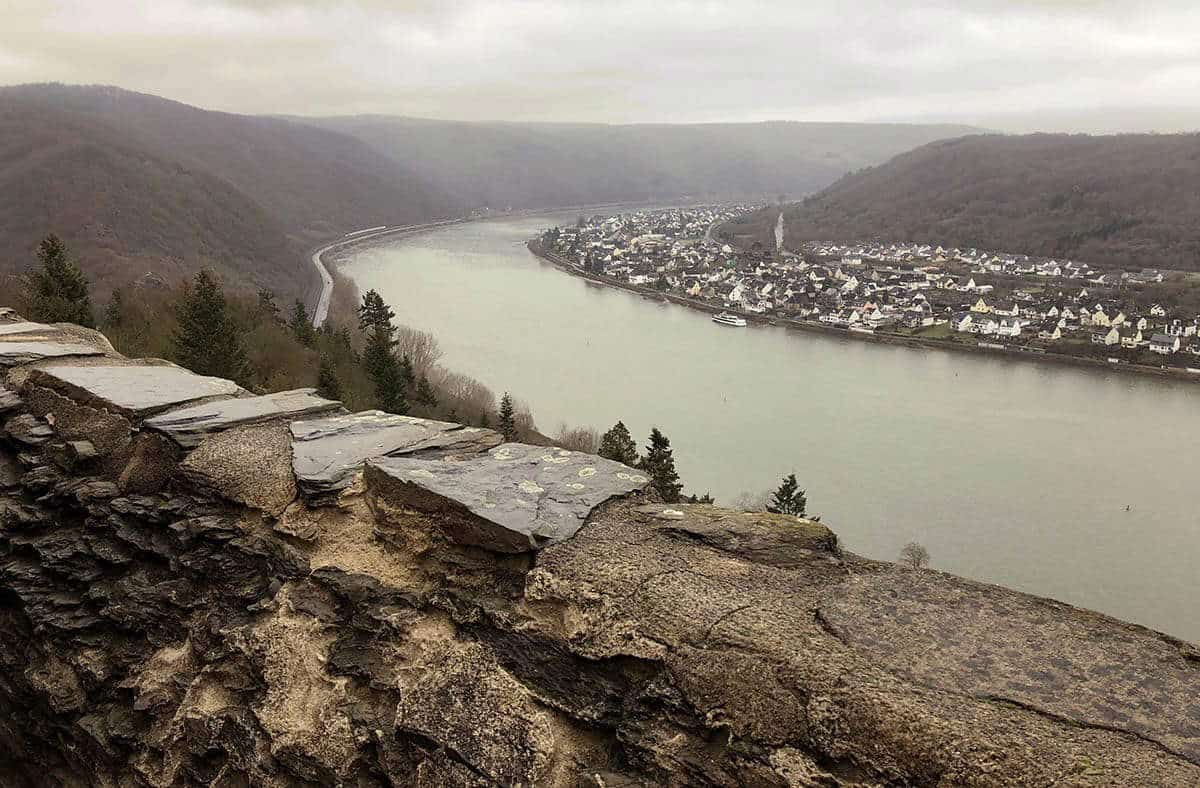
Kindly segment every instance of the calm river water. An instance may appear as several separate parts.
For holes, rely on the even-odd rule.
[[[1068,601],[1190,639],[1200,641],[1200,386],[1048,365],[865,343],[772,327],[728,328],[713,324],[704,314],[588,283],[543,264],[523,244],[544,227],[574,221],[571,214],[465,224],[355,252],[342,268],[364,289],[376,288],[394,308],[400,322],[433,332],[442,346],[444,364],[528,403],[542,432],[553,433],[561,423],[606,428],[621,418],[643,445],[652,424],[660,427],[672,440],[678,468],[689,491],[710,491],[721,501],[774,486],[793,469],[808,492],[809,514],[820,514],[852,552],[892,560],[910,539],[925,544],[937,569]]]

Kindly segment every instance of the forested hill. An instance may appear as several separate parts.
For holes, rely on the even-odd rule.
[[[795,197],[824,187],[849,171],[882,162],[899,153],[928,142],[979,131],[965,126],[931,125],[775,122],[738,124],[634,125],[454,122],[395,117],[365,116],[302,120],[353,135],[450,192],[458,200],[475,208],[538,208],[614,201],[741,198],[774,199],[780,194]]]
[[[1095,137],[1079,135],[977,136],[933,143],[901,155],[880,166],[846,176],[827,189],[785,210],[786,244],[794,246],[805,240],[844,240],[875,239],[923,242],[1039,255],[1071,257],[1102,266],[1138,269],[1148,267],[1200,270],[1200,134],[1181,135],[1128,135]],[[775,212],[759,220],[774,222]]]
[[[160,98],[107,87],[32,85],[0,89],[0,275],[28,266],[39,238],[52,231],[62,235],[79,257],[89,277],[102,291],[150,271],[170,282],[201,266],[211,266],[239,283],[271,286],[285,297],[304,295],[316,278],[304,252],[316,240],[366,226],[420,221],[458,214],[462,208],[441,191],[352,137],[280,119],[211,112]]]
[[[785,123],[687,126],[632,126],[462,123],[379,118],[319,120],[238,115],[203,110],[177,102],[111,87],[46,84],[0,87],[0,278],[29,266],[38,240],[53,231],[66,239],[100,295],[151,272],[153,281],[176,282],[203,266],[215,268],[233,286],[268,286],[284,300],[313,295],[317,280],[304,252],[316,243],[362,227],[412,223],[463,215],[472,210],[563,206],[611,202],[797,195],[825,186],[850,169],[879,162],[914,145],[967,131],[964,127]]]

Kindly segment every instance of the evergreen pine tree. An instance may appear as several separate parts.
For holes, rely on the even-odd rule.
[[[260,318],[265,318],[274,322],[279,322],[279,307],[275,302],[275,295],[273,291],[267,288],[260,288],[258,291],[258,310]]]
[[[326,399],[340,401],[342,397],[341,386],[334,367],[328,356],[322,354],[319,364],[317,386],[317,394]]]
[[[660,495],[665,503],[675,503],[679,501],[682,488],[675,466],[669,439],[656,428],[653,428],[650,437],[650,441],[640,467],[648,473],[651,485]]]
[[[120,326],[124,317],[124,304],[123,291],[119,289],[113,291],[113,294],[105,310],[103,323],[105,328],[108,328]]]
[[[483,428],[488,428],[490,425],[490,420],[487,412],[485,411],[481,414],[479,427]]]
[[[412,374],[410,365],[406,359],[402,362],[396,358],[394,350],[393,327],[391,321],[394,314],[376,291],[370,290],[363,298],[363,304],[358,308],[360,328],[369,333],[362,360],[363,366],[375,384],[376,404],[379,409],[396,414],[405,414],[408,410],[406,394]]]
[[[32,271],[26,278],[26,301],[30,319],[45,322],[68,322],[87,327],[95,327],[87,279],[75,261],[71,258],[64,242],[52,233],[40,242],[37,253],[41,269]]]
[[[297,299],[294,304],[293,315],[289,323],[290,328],[298,341],[306,347],[311,347],[315,344],[316,334],[304,304],[301,300]]]
[[[378,327],[385,327],[389,332],[393,330],[391,321],[396,316],[391,309],[383,300],[379,293],[372,289],[363,296],[363,301],[358,310],[360,329],[364,331],[372,330]]]
[[[239,331],[227,313],[225,297],[213,274],[207,270],[201,270],[196,276],[194,284],[186,291],[177,308],[179,328],[174,337],[176,361],[197,373],[221,377],[244,383],[250,376],[251,371]]]
[[[408,408],[404,380],[400,363],[395,356],[389,332],[381,327],[369,333],[363,356],[363,365],[375,385],[376,405],[380,410],[401,415],[407,413]]]
[[[438,403],[436,395],[426,375],[421,375],[418,380],[416,392],[416,399],[424,405],[431,408],[435,408]]]
[[[637,466],[639,461],[637,447],[628,430],[623,422],[619,421],[602,436],[598,450],[599,456],[633,467]]]
[[[499,422],[498,426],[506,441],[515,441],[517,437],[517,430],[515,420],[515,415],[514,404],[511,395],[506,391],[501,398],[499,412]]]
[[[768,512],[780,514],[787,514],[802,517],[806,516],[806,494],[804,490],[799,490],[797,480],[793,472],[784,477],[780,486],[774,493],[771,502],[767,507]]]

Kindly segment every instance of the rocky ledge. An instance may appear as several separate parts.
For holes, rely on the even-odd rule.
[[[0,784],[7,786],[593,785],[1199,785],[1200,781],[1200,654],[1192,645],[1084,610],[931,571],[915,571],[846,554],[826,527],[800,519],[658,503],[635,469],[553,448],[504,443],[494,432],[374,412],[352,414],[306,390],[262,397],[162,362],[124,360],[94,331],[28,323],[9,313],[0,320]]]

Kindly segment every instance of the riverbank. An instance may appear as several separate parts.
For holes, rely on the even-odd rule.
[[[357,231],[341,238],[312,248],[308,255],[320,278],[322,287],[313,306],[312,321],[315,327],[320,327],[327,320],[330,305],[334,300],[336,290],[339,284],[345,285],[347,281],[336,276],[336,262],[324,258],[333,251],[344,252],[367,243],[387,239],[407,237],[438,229],[461,224],[514,219],[540,215],[579,211],[680,207],[687,204],[666,205],[657,201],[633,201],[629,202],[604,203],[546,208],[533,208],[514,211],[456,218],[418,224]]]
[[[542,248],[537,238],[528,241],[527,249],[540,259],[569,274],[609,287],[672,303],[706,313],[731,312],[745,318],[749,323],[777,326],[855,340],[908,347],[989,355],[1038,363],[1050,363],[1196,383],[1200,383],[1200,369],[1193,373],[1185,369],[1154,367],[1123,362],[1115,363],[1103,360],[995,343],[965,344],[934,339],[865,330],[858,330],[778,317],[767,317],[724,307],[643,286],[622,282],[588,272]]]

